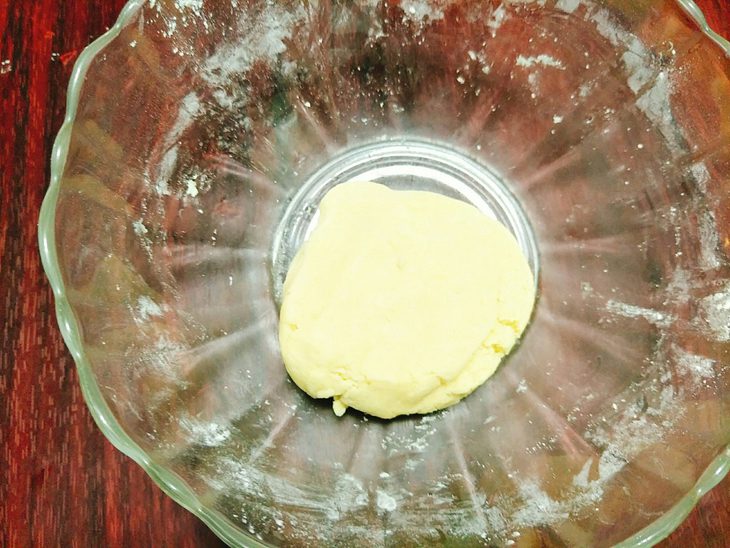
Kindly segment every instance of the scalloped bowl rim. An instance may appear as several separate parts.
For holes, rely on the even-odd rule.
[[[76,62],[69,82],[65,118],[53,145],[51,163],[51,181],[40,210],[38,235],[42,263],[54,294],[57,319],[63,338],[77,366],[83,396],[94,420],[105,436],[116,448],[136,462],[168,496],[200,519],[218,536],[228,544],[260,548],[267,546],[243,533],[218,511],[205,507],[183,479],[174,473],[156,464],[124,431],[107,404],[95,380],[81,341],[79,328],[68,299],[57,259],[55,229],[55,217],[61,177],[64,171],[81,92],[87,71],[95,57],[121,33],[147,0],[129,0],[121,11],[115,24],[83,50]],[[722,481],[730,470],[730,444],[725,450],[712,462],[689,492],[665,514],[620,544],[621,547],[652,546],[664,539],[678,527],[695,507],[700,498]],[[702,32],[730,58],[730,43],[710,28],[702,11],[693,0],[668,0],[675,2],[698,26]]]

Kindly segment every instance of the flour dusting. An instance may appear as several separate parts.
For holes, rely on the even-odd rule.
[[[690,167],[690,171],[694,178],[699,188],[703,192],[707,192],[707,186],[710,180],[710,174],[705,163],[701,162],[694,164]]]
[[[665,304],[677,303],[678,304],[683,304],[689,301],[690,297],[690,291],[692,287],[691,278],[691,273],[684,269],[679,267],[677,267],[673,272],[666,290],[666,297]]]
[[[584,465],[580,472],[575,476],[573,480],[573,485],[580,488],[587,488],[589,485],[589,474],[594,461],[593,462],[593,458],[589,458]]]
[[[397,502],[393,497],[381,490],[377,490],[377,506],[382,510],[388,512],[392,512],[396,510],[397,506]]]
[[[556,8],[566,13],[571,14],[577,9],[580,4],[580,0],[559,0],[556,4]]]
[[[637,306],[613,300],[609,300],[606,304],[606,309],[611,313],[629,318],[642,318],[660,328],[665,328],[672,324],[675,320],[671,314],[665,313],[652,309]]]
[[[534,67],[536,65],[541,65],[547,67],[556,68],[560,70],[565,70],[563,63],[551,56],[545,54],[541,54],[536,56],[528,56],[518,55],[516,62],[517,66],[528,68]]]
[[[711,270],[721,267],[721,262],[718,256],[718,250],[720,247],[720,238],[717,229],[717,221],[713,212],[708,211],[700,215],[699,222],[700,258],[700,266],[706,270]]]
[[[147,235],[149,231],[141,219],[133,221],[132,226],[134,231],[137,236],[141,237]]]
[[[565,504],[557,501],[553,499],[548,495],[535,483],[531,481],[526,481],[519,485],[520,494],[525,503],[512,515],[512,520],[517,526],[524,527],[533,527],[551,523],[555,523],[567,519],[569,515]]]
[[[497,32],[507,17],[507,12],[506,8],[504,4],[500,4],[492,13],[487,23],[487,27],[490,29],[492,37],[495,37]]]
[[[137,315],[136,320],[140,322],[144,322],[148,320],[152,317],[161,316],[163,312],[161,307],[148,296],[142,296],[138,298],[137,309]]]
[[[669,68],[658,67],[656,60],[639,38],[623,29],[617,21],[613,20],[606,9],[596,9],[589,17],[594,23],[598,32],[610,41],[613,46],[624,49],[622,61],[628,75],[627,84],[633,93],[637,95],[636,105],[661,132],[672,150],[681,150],[674,122],[671,106],[672,87]]]
[[[225,88],[234,74],[244,74],[252,68],[255,61],[275,62],[279,56],[286,51],[286,43],[295,27],[306,21],[306,11],[301,4],[293,14],[277,4],[270,4],[260,13],[241,22],[246,27],[238,30],[243,34],[239,41],[222,45],[203,63],[202,74],[205,81],[217,88],[216,98],[222,107],[230,108],[234,99]]]
[[[224,425],[200,420],[188,417],[180,419],[180,427],[186,431],[193,441],[202,445],[210,447],[216,447],[227,441],[231,436],[231,432],[229,428]]]
[[[696,384],[715,376],[715,360],[694,354],[674,344],[672,349],[677,365],[684,374],[691,376]]]
[[[187,9],[192,11],[194,15],[200,16],[203,5],[203,0],[176,0],[176,5],[180,10]]]
[[[415,21],[420,22],[424,20],[436,21],[442,19],[444,15],[443,10],[431,0],[401,0],[401,7],[406,15],[406,16]]]
[[[714,294],[708,296],[700,300],[700,317],[704,324],[705,330],[712,338],[719,342],[726,342],[730,341],[730,284],[727,284],[723,290]]]
[[[639,109],[660,129],[667,143],[675,150],[679,148],[679,143],[676,133],[670,100],[672,93],[672,85],[669,74],[666,70],[662,70],[653,77],[653,85],[637,99],[636,104]]]
[[[137,364],[132,369],[135,375],[141,377],[154,376],[165,380],[169,385],[158,389],[155,399],[157,401],[164,401],[174,391],[185,387],[188,383],[181,376],[181,364],[180,357],[187,351],[187,347],[163,333],[150,344],[141,349],[136,349],[129,355],[129,362]]]
[[[167,150],[160,163],[156,180],[154,187],[156,191],[159,195],[171,195],[169,183],[171,180],[177,163],[180,145],[176,145]]]
[[[179,140],[185,130],[189,128],[195,117],[201,112],[201,104],[198,96],[195,92],[191,92],[183,98],[177,118],[172,128],[168,133],[166,137],[166,142],[169,147]]]

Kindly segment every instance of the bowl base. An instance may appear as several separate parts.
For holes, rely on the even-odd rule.
[[[527,217],[519,202],[506,185],[494,172],[458,150],[442,143],[416,140],[399,140],[378,142],[351,149],[335,157],[310,176],[301,186],[288,204],[276,230],[271,257],[274,295],[280,305],[284,281],[291,262],[299,248],[317,224],[319,203],[331,188],[339,184],[353,180],[378,182],[396,190],[417,190],[434,192],[470,203],[490,217],[499,221],[513,233],[526,257],[537,281],[539,270],[539,259],[535,235]]]

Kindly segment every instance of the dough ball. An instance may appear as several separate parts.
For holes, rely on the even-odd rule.
[[[395,191],[376,183],[354,182],[337,185],[321,202],[319,223],[294,259],[285,281],[280,320],[280,342],[285,365],[293,381],[313,398],[333,398],[335,412],[341,416],[349,406],[380,418],[429,413],[455,404],[487,380],[516,342],[529,322],[535,298],[534,278],[513,234],[469,204],[426,191]]]

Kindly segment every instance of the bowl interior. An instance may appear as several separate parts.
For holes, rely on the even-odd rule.
[[[486,544],[612,545],[642,531],[645,539],[677,524],[652,525],[678,503],[689,508],[695,482],[730,442],[729,312],[730,60],[677,2],[653,0],[454,1],[450,0],[270,1],[154,0],[129,4],[108,45],[90,60],[80,93],[55,201],[54,252],[75,347],[92,409],[122,449],[137,456],[156,479],[169,487],[180,478],[186,492],[172,492],[233,542],[287,544],[476,546]],[[316,220],[317,203],[329,186],[362,174],[398,188],[430,188],[474,203],[513,229],[539,278],[540,302],[521,345],[489,382],[456,407],[436,414],[384,422],[351,413],[339,420],[326,403],[309,400],[286,377],[277,341],[277,306],[288,262]]]

